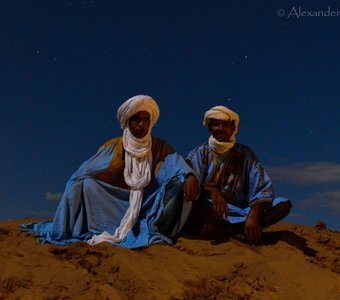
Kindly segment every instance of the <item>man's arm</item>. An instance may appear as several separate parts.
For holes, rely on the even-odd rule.
[[[201,147],[198,147],[194,149],[187,155],[186,162],[191,169],[192,169],[193,173],[188,175],[187,178],[186,182],[183,189],[184,195],[184,199],[187,201],[192,201],[197,200],[200,195],[200,184],[202,183],[203,179],[204,167]]]
[[[205,185],[204,187],[205,191],[209,194],[213,202],[213,207],[214,217],[217,219],[223,219],[223,218],[228,216],[229,215],[229,211],[225,199],[217,187],[213,185]]]
[[[256,243],[260,240],[261,236],[260,220],[260,216],[264,209],[268,204],[267,202],[262,202],[255,205],[253,205],[250,210],[246,219],[244,230],[244,234],[247,240],[251,243]]]
[[[198,180],[197,179],[193,174],[189,174],[183,188],[184,195],[183,193],[184,199],[186,201],[193,201],[198,199],[200,193],[200,189]]]

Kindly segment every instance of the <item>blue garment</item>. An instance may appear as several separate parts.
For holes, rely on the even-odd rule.
[[[227,204],[229,211],[228,222],[233,223],[244,222],[249,212],[252,205],[262,202],[267,202],[269,206],[275,205],[283,201],[288,201],[288,199],[282,198],[275,198],[272,183],[253,151],[248,147],[244,145],[236,143],[226,154],[219,155],[212,151],[212,150],[207,142],[191,151],[187,157],[187,161],[194,171],[199,179],[201,185],[215,185],[221,187],[222,193],[227,194]],[[225,164],[230,164],[232,150],[234,157],[239,160],[234,172],[226,173],[224,168]]]
[[[40,242],[46,242],[59,245],[65,245],[75,242],[88,240],[95,234],[99,234],[106,231],[113,235],[120,222],[129,206],[129,191],[124,181],[123,173],[124,167],[124,150],[122,144],[122,138],[116,138],[104,144],[93,157],[83,163],[69,180],[53,221],[47,221],[38,223],[22,224],[21,229],[36,234]],[[153,137],[152,146],[153,161],[152,166],[152,178],[149,185],[144,190],[143,201],[138,220],[134,227],[128,234],[125,240],[117,245],[124,247],[133,248],[142,247],[161,242],[172,243],[171,239],[158,231],[157,222],[162,215],[164,205],[174,201],[182,201],[181,193],[185,178],[192,171],[181,156],[176,153],[170,145],[159,139]],[[176,225],[182,222],[180,212],[176,220],[171,222]]]

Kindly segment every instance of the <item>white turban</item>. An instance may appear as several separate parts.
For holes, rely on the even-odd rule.
[[[129,118],[140,111],[147,111],[150,115],[150,128],[152,128],[157,121],[160,113],[159,108],[156,102],[149,96],[142,95],[138,95],[129,99],[122,104],[119,108],[117,112],[117,119],[119,120],[122,130],[127,126],[127,122]]]
[[[215,153],[222,154],[226,152],[234,146],[236,142],[235,136],[238,130],[239,121],[239,117],[237,113],[236,113],[224,106],[216,106],[205,112],[203,123],[208,128],[212,119],[229,121],[234,121],[235,125],[235,129],[230,138],[229,142],[220,142],[211,135],[208,141],[209,145]]]
[[[231,110],[224,106],[216,106],[205,112],[203,123],[208,128],[211,121],[211,119],[224,120],[229,121],[227,120],[234,121],[235,123],[235,130],[233,134],[235,136],[238,130],[239,120],[239,115],[235,112]]]

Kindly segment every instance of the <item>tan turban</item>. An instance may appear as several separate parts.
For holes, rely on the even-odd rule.
[[[123,130],[127,125],[127,120],[135,114],[141,111],[147,111],[150,115],[150,128],[152,128],[157,121],[160,113],[159,108],[156,102],[149,96],[142,95],[138,95],[129,99],[122,104],[119,108],[117,112],[117,119],[118,119]]]
[[[235,130],[233,134],[233,136],[235,136],[238,130],[239,120],[239,115],[231,110],[224,106],[216,106],[205,112],[203,123],[206,127],[210,127],[209,126],[211,119],[224,120],[228,121],[226,120],[234,121],[235,123]]]

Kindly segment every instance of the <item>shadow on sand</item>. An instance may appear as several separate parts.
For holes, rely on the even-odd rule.
[[[299,250],[300,250],[306,255],[311,257],[315,257],[318,252],[318,251],[311,248],[307,246],[307,240],[304,238],[291,231],[287,230],[280,230],[282,231],[268,232],[263,233],[263,237],[262,242],[263,245],[273,245],[277,243],[279,241],[283,241],[292,246],[293,246]]]
[[[314,249],[307,246],[307,240],[293,232],[288,230],[280,230],[282,231],[266,232],[262,232],[262,238],[260,242],[255,245],[258,246],[263,246],[274,245],[280,241],[282,241],[292,246],[301,251],[306,255],[310,257],[315,257],[318,251]],[[231,240],[231,238],[235,239],[245,244],[248,244],[246,240],[242,234],[234,234],[228,235],[224,234],[210,235],[196,235],[184,234],[179,236],[188,239],[210,240],[211,244],[215,245],[227,242]]]

